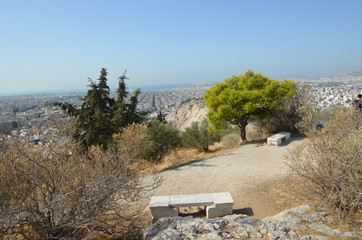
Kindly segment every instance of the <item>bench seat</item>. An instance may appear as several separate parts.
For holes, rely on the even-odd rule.
[[[189,195],[171,195],[170,198],[170,207],[187,207],[204,206],[208,206],[213,204],[213,199],[211,195],[209,194],[191,194]]]
[[[280,132],[272,136],[267,138],[267,145],[275,145],[277,146],[281,144],[282,140],[283,139],[288,140],[290,137],[290,132]]]
[[[152,196],[150,202],[149,207],[151,211],[154,220],[156,220],[162,217],[169,217],[178,216],[179,212],[177,207],[193,207],[206,206],[206,214],[207,218],[212,218],[232,214],[234,202],[230,193],[228,192],[223,192],[221,193],[197,194],[180,195],[162,196]]]

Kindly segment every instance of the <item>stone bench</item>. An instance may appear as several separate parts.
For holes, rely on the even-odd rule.
[[[282,140],[283,139],[288,140],[290,137],[290,132],[280,132],[272,136],[267,138],[267,145],[277,145],[277,146],[281,144]]]
[[[180,195],[162,196],[152,196],[150,202],[149,207],[151,211],[154,220],[164,217],[169,217],[178,216],[179,212],[178,207],[197,207],[202,206],[206,207],[206,217],[209,218],[219,217],[227,215],[232,214],[234,202],[232,197],[229,192],[223,192],[221,193],[199,194]]]

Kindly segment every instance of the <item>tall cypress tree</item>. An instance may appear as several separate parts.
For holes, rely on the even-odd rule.
[[[81,149],[84,150],[93,145],[103,146],[106,149],[111,141],[113,132],[111,128],[111,121],[112,111],[114,107],[114,99],[109,98],[110,90],[107,84],[107,72],[105,68],[101,68],[100,75],[98,79],[98,84],[89,79],[90,83],[89,86],[90,88],[87,92],[86,96],[82,98],[83,103],[77,115],[79,119],[76,124],[76,131],[75,138],[80,145]]]
[[[129,78],[126,77],[126,72],[125,72],[117,79],[119,80],[118,84],[118,88],[116,92],[117,96],[116,98],[114,110],[114,114],[112,119],[115,133],[119,133],[120,132],[122,128],[126,126],[126,122],[125,115],[127,107],[126,100],[127,100],[128,92],[126,91],[126,87],[125,80]]]
[[[147,112],[138,112],[137,109],[138,101],[138,97],[140,93],[139,89],[135,90],[134,94],[127,103],[127,98],[129,93],[126,89],[125,79],[127,79],[126,72],[121,76],[119,78],[119,85],[117,91],[117,97],[114,110],[113,122],[115,129],[115,133],[119,133],[125,127],[130,124],[135,123],[141,123],[143,119],[143,116],[147,114]]]
[[[144,113],[138,113],[136,107],[138,103],[138,95],[140,94],[140,90],[136,90],[135,95],[131,97],[130,102],[127,103],[128,92],[126,90],[125,80],[127,79],[125,73],[119,77],[119,83],[116,100],[110,97],[110,89],[107,83],[107,70],[102,68],[97,82],[92,81],[92,79],[89,79],[89,89],[86,95],[81,99],[83,102],[80,108],[76,109],[72,104],[55,102],[53,105],[60,106],[68,116],[76,117],[76,126],[74,138],[78,143],[81,151],[85,151],[91,146],[101,146],[106,150],[112,142],[112,137],[114,133],[119,133],[123,127],[134,122],[141,122]]]

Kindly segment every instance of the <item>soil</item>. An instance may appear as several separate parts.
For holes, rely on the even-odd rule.
[[[163,184],[150,195],[158,196],[167,195],[190,194],[221,192],[230,192],[235,202],[234,209],[234,213],[241,214],[241,213],[258,218],[263,218],[274,215],[290,207],[279,204],[283,201],[277,198],[282,195],[276,194],[281,183],[288,181],[289,174],[289,170],[286,164],[286,157],[289,151],[295,147],[303,139],[297,138],[292,138],[278,146],[269,146],[264,143],[250,143],[239,147],[231,152],[204,160],[197,160],[185,165],[164,171],[159,174],[163,179]],[[148,217],[151,218],[150,212],[147,208],[149,200],[141,202],[141,206]],[[183,212],[187,214],[188,209],[183,209]]]

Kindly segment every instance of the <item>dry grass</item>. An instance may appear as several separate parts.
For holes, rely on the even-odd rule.
[[[307,203],[317,204],[317,201],[313,201],[307,196],[303,190],[304,184],[302,179],[290,175],[287,178],[276,181],[273,185],[274,187],[270,188],[269,193],[270,195],[275,201],[282,209],[287,209],[294,208]]]
[[[146,160],[142,160],[135,163],[133,167],[139,169],[142,175],[147,175],[161,172],[165,170],[179,166],[192,161],[206,159],[215,156],[233,151],[238,145],[232,148],[224,148],[221,143],[216,143],[208,148],[211,150],[209,152],[205,152],[195,149],[187,149],[183,148],[172,152],[163,159],[161,163],[155,164]]]
[[[185,148],[176,150],[167,155],[159,164],[155,164],[145,160],[141,160],[135,163],[133,167],[138,169],[142,175],[148,175],[153,173],[157,173],[165,170],[179,166],[192,161],[210,158],[211,157],[230,152],[241,145],[240,135],[235,133],[231,133],[223,137],[223,138],[220,142],[212,144],[209,148],[210,152],[203,152],[199,150],[195,149],[191,149]],[[259,127],[254,123],[250,123],[247,127],[247,139],[252,142],[255,141],[259,141],[266,138],[265,134],[261,132]]]
[[[310,195],[309,195],[303,190],[305,186],[304,180],[299,177],[294,176],[290,176],[285,179],[279,180],[273,184],[272,183],[273,187],[269,189],[268,196],[279,205],[281,209],[287,209],[294,208],[307,203],[317,208],[324,207],[323,203],[317,198],[312,199]],[[335,212],[329,212],[328,216],[334,220],[332,223],[326,222],[324,224],[334,229],[338,229],[344,232],[349,232],[354,231],[357,235],[362,236],[362,211],[359,212],[348,218],[342,218]],[[325,236],[329,239],[351,239],[347,237],[325,235],[319,232],[309,229],[297,231],[303,235],[308,235],[312,234],[316,235]]]
[[[239,135],[235,133],[231,133],[231,134],[226,135],[222,137],[221,141],[221,145],[225,148],[233,148],[240,144],[241,142],[240,137]]]

